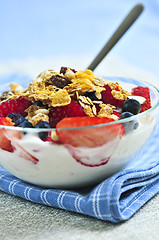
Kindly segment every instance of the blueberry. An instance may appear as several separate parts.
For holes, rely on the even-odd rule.
[[[35,101],[33,104],[33,106],[36,106],[43,107],[48,105],[44,105],[42,101],[38,100],[39,101]]]
[[[137,100],[133,99],[128,99],[123,103],[122,108],[122,112],[129,112],[135,115],[139,113],[141,109],[141,105]]]
[[[11,118],[12,120],[13,123],[14,121],[14,125],[17,126],[23,122],[25,121],[25,119],[21,114],[15,113],[10,113],[10,115],[9,113],[7,117]]]
[[[91,91],[93,92],[85,92],[84,96],[87,97],[89,97],[92,101],[96,100],[100,100],[96,97],[95,92],[96,91]]]
[[[38,128],[50,128],[49,122],[48,124],[46,121],[40,121],[33,127]],[[48,132],[41,132],[40,131],[39,136],[42,140],[45,140],[47,138],[48,134]]]
[[[123,122],[122,125],[124,126],[125,130],[126,134],[127,133],[134,130],[138,128],[139,124],[140,123],[136,120],[129,120],[131,121]],[[133,116],[135,115],[130,112],[124,112],[120,115],[119,119],[123,119],[128,118]]]
[[[33,128],[33,125],[31,124],[32,123],[27,120],[23,121],[20,125],[19,123],[19,127],[26,128]]]

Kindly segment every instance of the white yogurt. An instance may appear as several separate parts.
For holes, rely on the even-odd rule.
[[[47,142],[43,142],[36,134],[27,134],[20,140],[18,140],[19,144],[27,151],[40,161],[36,164],[19,156],[15,153],[17,152],[11,153],[0,149],[0,164],[8,171],[17,177],[28,182],[41,186],[54,187],[78,187],[87,185],[98,182],[120,170],[129,163],[133,156],[134,156],[147,140],[153,130],[155,123],[155,118],[150,121],[143,124],[140,122],[139,128],[129,133],[124,135],[121,139],[117,139],[101,147],[90,149],[81,148],[79,149],[75,148],[74,150],[80,150],[80,158],[86,163],[91,164],[99,163],[101,159],[109,157],[108,161],[104,165],[92,167],[83,165],[71,156],[68,146]],[[89,156],[89,160],[84,156]]]

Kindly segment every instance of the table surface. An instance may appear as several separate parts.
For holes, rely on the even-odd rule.
[[[72,240],[83,240],[81,239],[90,240],[106,239],[123,240],[131,239],[140,240],[142,239],[147,240],[157,240],[159,233],[159,209],[158,205],[159,201],[159,195],[158,195],[152,199],[135,214],[132,218],[125,222],[119,224],[115,224],[99,220],[74,213],[37,204],[0,192],[0,239],[5,240],[43,240],[61,240],[65,239]]]
[[[113,30],[118,24],[137,1],[116,0],[110,1],[99,0],[97,1],[88,0],[88,1],[81,0],[80,4],[74,1],[70,0],[65,8],[60,8],[66,1],[35,0],[35,1],[28,0],[26,6],[23,2],[7,0],[1,3],[0,14],[0,26],[1,30],[0,47],[0,75],[16,72],[24,74],[34,77],[40,73],[43,69],[53,68],[57,70],[63,65],[81,69],[86,68],[92,59],[106,41],[105,37],[109,38]],[[114,224],[78,214],[33,203],[0,191],[0,240],[26,240],[43,239],[47,240],[74,239],[84,240],[91,239],[116,239],[134,239],[157,240],[159,235],[159,195],[156,196],[141,208],[132,218],[125,222],[118,224]],[[159,45],[157,44],[159,37],[159,17],[157,13],[159,9],[159,0],[141,0],[146,6],[145,11],[133,28],[120,42],[100,65],[95,71],[95,75],[116,76],[129,77],[152,82],[158,85],[159,73],[158,63],[159,57]],[[72,18],[67,18],[72,14]],[[80,17],[82,12],[83,18]],[[63,43],[61,39],[65,40]]]

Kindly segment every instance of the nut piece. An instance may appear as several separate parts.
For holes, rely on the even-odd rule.
[[[59,141],[59,138],[57,134],[56,135],[56,131],[52,130],[54,131],[51,131],[51,136],[49,136],[53,139],[52,140],[56,142]]]
[[[49,118],[46,114],[40,113],[37,114],[30,119],[29,120],[32,124],[34,127],[38,122],[43,121],[50,123],[49,122]]]
[[[71,80],[72,79],[75,77],[75,73],[70,69],[67,69],[65,75],[67,78]]]
[[[49,110],[38,106],[31,105],[30,107],[25,110],[28,114],[28,119],[32,124],[33,126],[37,124],[40,121],[45,121],[49,123],[49,119],[48,114],[49,114]]]
[[[23,87],[17,84],[16,84],[13,83],[9,85],[9,87],[10,87],[12,92],[17,93],[22,93],[24,91]]]

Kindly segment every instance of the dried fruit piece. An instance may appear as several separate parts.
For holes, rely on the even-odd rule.
[[[69,69],[74,73],[76,73],[76,70],[71,68],[65,67],[61,67],[60,71],[60,75],[61,73],[64,74],[65,74],[68,69]]]
[[[47,83],[49,86],[50,84],[62,89],[63,88],[69,84],[70,83],[72,82],[68,79],[62,76],[57,74],[58,75],[53,75]]]

